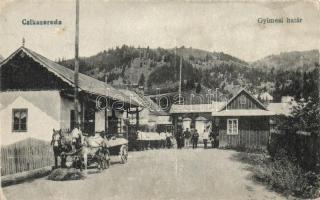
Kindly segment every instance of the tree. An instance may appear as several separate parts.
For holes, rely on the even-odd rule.
[[[143,73],[141,73],[138,83],[139,86],[144,86],[145,82],[145,77]]]
[[[271,145],[269,149],[271,156],[275,155],[281,151],[286,152],[286,155],[290,157],[290,159],[307,170],[320,171],[320,152],[320,135],[319,131],[320,113],[320,107],[319,98],[310,98],[306,101],[299,102],[297,106],[295,106],[290,116],[285,118],[279,125],[279,129],[282,134],[275,135],[271,142]]]

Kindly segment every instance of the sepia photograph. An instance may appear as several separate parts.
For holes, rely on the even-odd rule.
[[[0,0],[0,164],[1,176],[0,199],[7,200],[242,200],[320,199],[320,55],[320,0],[274,0],[108,0]]]

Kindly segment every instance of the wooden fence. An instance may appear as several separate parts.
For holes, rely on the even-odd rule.
[[[1,176],[17,173],[54,165],[54,160],[52,147],[49,142],[44,141],[31,138],[27,139],[10,145],[8,145],[1,147]]]
[[[293,157],[296,162],[305,169],[313,171],[320,173],[320,135],[314,134],[316,133],[310,134],[305,134],[299,131],[295,134],[290,133],[282,134],[272,134],[270,144],[268,149],[271,156],[274,157],[282,150],[285,150],[285,154],[288,156]],[[281,153],[280,156],[284,156]]]
[[[227,130],[220,130],[219,133],[219,147],[226,148],[236,148],[257,149],[266,149],[268,144],[269,136],[269,131],[253,130],[239,130],[239,133],[236,135],[228,135],[226,131]]]

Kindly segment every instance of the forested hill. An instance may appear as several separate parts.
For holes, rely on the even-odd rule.
[[[262,91],[267,91],[271,93],[281,89],[281,95],[285,95],[290,93],[293,86],[290,84],[295,82],[296,77],[301,81],[302,71],[298,72],[292,71],[284,76],[278,76],[279,72],[264,70],[262,63],[272,63],[277,67],[277,63],[284,63],[279,66],[286,71],[288,69],[293,70],[292,65],[296,66],[300,65],[304,66],[308,69],[314,67],[313,56],[305,56],[305,59],[294,59],[292,60],[283,55],[291,55],[291,53],[267,57],[259,61],[250,64],[240,59],[222,52],[211,52],[197,49],[181,47],[174,49],[167,49],[159,48],[155,49],[134,47],[123,45],[124,46],[102,51],[93,56],[80,59],[80,72],[96,78],[103,81],[107,78],[108,83],[115,85],[136,84],[146,87],[145,92],[151,94],[155,94],[158,87],[162,93],[177,91],[179,83],[179,68],[181,55],[183,57],[182,62],[182,88],[184,91],[201,92],[202,89],[209,88],[213,89],[218,88],[220,92],[227,94],[232,94],[235,88],[245,87],[253,93],[258,93]],[[58,62],[63,65],[72,68],[74,67],[74,60],[63,60],[59,59]],[[305,54],[302,52],[291,52],[297,54]],[[283,57],[286,58],[287,62],[282,62]],[[312,55],[316,52],[310,51]],[[277,77],[282,81],[277,81]],[[268,60],[269,62],[263,61]]]
[[[154,92],[156,88],[161,88],[164,92],[168,91],[176,91],[178,86],[179,74],[180,56],[183,56],[183,71],[182,76],[184,89],[195,89],[198,83],[211,88],[223,88],[230,85],[248,84],[248,80],[254,79],[254,70],[248,69],[248,63],[230,55],[220,52],[210,52],[202,50],[182,47],[175,49],[167,49],[159,48],[155,49],[145,48],[136,48],[124,45],[113,49],[105,50],[93,56],[80,59],[80,72],[90,75],[104,82],[106,74],[109,83],[116,85],[127,84],[137,84],[145,86],[150,93]],[[58,59],[59,63],[68,67],[73,68],[74,64],[74,60],[64,60]]]
[[[182,55],[184,59],[191,60],[198,60],[207,61],[209,60],[214,61],[212,60],[219,61],[225,61],[237,63],[245,65],[249,64],[248,63],[238,58],[232,56],[228,54],[226,54],[222,52],[211,52],[203,50],[191,48],[187,48],[181,47],[183,48],[173,49],[170,50],[176,53],[180,56]]]
[[[309,71],[314,69],[316,65],[316,63],[319,63],[319,50],[311,50],[309,51],[300,51],[287,52],[281,53],[277,55],[271,55],[264,58],[256,61],[250,64],[251,67],[268,70],[269,71],[273,70],[296,71],[296,70]]]

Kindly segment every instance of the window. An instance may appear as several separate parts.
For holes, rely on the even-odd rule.
[[[26,132],[27,130],[27,126],[28,110],[26,109],[13,109],[13,125],[12,130],[16,132]]]
[[[237,135],[238,133],[238,119],[228,119],[227,122],[227,134],[230,135]]]
[[[240,98],[240,104],[244,105],[245,103],[246,105],[246,98],[243,94]]]

